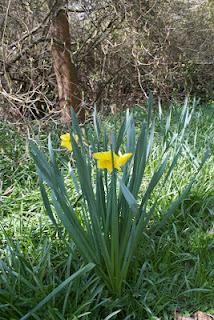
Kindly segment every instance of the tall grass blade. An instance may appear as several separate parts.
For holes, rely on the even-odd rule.
[[[27,320],[34,313],[41,309],[41,308],[57,295],[68,285],[73,281],[82,275],[82,274],[90,272],[94,267],[94,263],[90,263],[83,267],[79,270],[73,274],[68,278],[64,281],[56,288],[50,293],[39,303],[30,311],[24,316],[19,320]]]

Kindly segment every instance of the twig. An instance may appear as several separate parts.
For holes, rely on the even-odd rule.
[[[38,39],[33,41],[33,42],[26,47],[19,53],[15,55],[15,57],[8,62],[5,62],[5,72],[8,72],[14,63],[16,62],[23,57],[23,56],[28,50],[33,48],[36,45],[42,42],[49,42],[51,39],[50,38],[42,37]]]
[[[21,43],[22,42],[27,38],[30,36],[34,35],[40,28],[44,28],[45,26],[45,22],[47,21],[51,14],[55,5],[56,1],[56,0],[55,1],[53,5],[46,16],[44,18],[40,24],[29,32],[27,34],[23,35],[23,37],[14,43],[9,46],[9,50],[10,49],[14,46],[16,46],[17,43]]]

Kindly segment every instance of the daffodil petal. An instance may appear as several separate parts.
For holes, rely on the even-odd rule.
[[[109,169],[107,170],[111,172],[113,168],[112,163],[111,161],[103,160],[98,160],[97,165],[99,169]]]
[[[70,138],[70,133],[66,133],[60,136],[61,142],[61,146],[69,150],[70,151],[72,151],[73,147],[72,149],[72,146]],[[78,141],[78,135],[75,135],[74,138],[77,143]]]
[[[120,169],[119,157],[117,156],[114,160],[114,168],[118,170]]]
[[[70,142],[68,141],[62,141],[61,144],[61,146],[69,150],[70,151],[72,151],[72,146]]]
[[[72,147],[71,144],[67,143],[61,143],[61,146],[69,150],[70,151],[72,151]]]
[[[128,160],[132,157],[132,153],[126,153],[126,154],[119,156],[119,157],[118,161],[120,166],[124,166]]]
[[[93,155],[92,155],[94,159],[99,160],[104,160],[113,162],[112,161],[112,153],[111,151],[107,151],[105,152],[101,152],[93,153]],[[113,152],[113,157],[115,164],[118,161],[119,157],[114,153]]]
[[[62,135],[61,134],[60,139],[63,141],[70,141],[70,133],[66,133]]]
[[[113,167],[118,170],[122,169],[121,168],[128,160],[132,155],[130,152],[130,154],[126,154],[120,157],[114,153],[112,158],[112,152],[110,151],[106,151],[104,152],[99,152],[95,153],[92,155],[94,159],[98,160],[98,162],[97,164],[99,169],[107,169],[110,173],[113,169]]]
[[[101,152],[93,153],[93,155],[92,155],[94,159],[99,160],[110,160],[112,159],[112,155],[111,151],[107,151],[105,152]]]

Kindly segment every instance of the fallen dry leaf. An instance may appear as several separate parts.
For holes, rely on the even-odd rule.
[[[14,188],[13,186],[11,187],[10,187],[7,189],[6,190],[3,194],[3,196],[8,196],[13,192]]]
[[[200,311],[197,312],[193,314],[193,319],[196,320],[210,320],[214,319],[214,317],[204,313]]]
[[[196,312],[194,314],[189,317],[182,316],[180,313],[176,312],[175,315],[175,320],[213,320],[214,318],[213,316],[206,314],[200,311]]]
[[[185,317],[178,313],[176,313],[175,320],[194,320],[194,318],[190,317]]]

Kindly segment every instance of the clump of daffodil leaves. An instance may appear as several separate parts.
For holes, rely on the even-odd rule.
[[[163,187],[167,182],[182,150],[182,143],[185,130],[191,118],[191,109],[184,105],[179,123],[180,132],[175,141],[175,136],[168,134],[170,130],[169,121],[160,125],[164,128],[163,140],[167,136],[167,148],[163,148],[162,157],[150,179],[141,189],[142,183],[152,150],[155,128],[151,110],[151,100],[148,100],[148,114],[142,120],[141,132],[136,136],[135,124],[133,114],[127,111],[125,118],[117,132],[108,132],[95,113],[94,117],[93,128],[84,127],[84,133],[78,122],[76,115],[72,110],[72,124],[70,132],[61,135],[61,147],[66,148],[73,160],[73,167],[70,163],[66,167],[73,186],[73,196],[70,198],[65,185],[63,171],[59,167],[50,137],[48,142],[49,160],[42,150],[35,143],[31,141],[31,150],[37,169],[40,181],[41,192],[45,207],[54,225],[60,230],[62,223],[79,250],[86,263],[92,263],[96,273],[109,291],[114,295],[121,296],[127,283],[131,261],[136,253],[146,228],[150,227],[150,234],[157,231],[173,213],[182,201],[191,187],[195,177],[180,195],[164,212],[158,211],[158,201]],[[159,220],[155,223],[149,223],[153,214],[159,212]],[[195,175],[199,172],[207,156],[206,154]],[[155,197],[150,197],[156,188]],[[78,198],[79,204],[77,211],[76,204]],[[51,193],[47,193],[47,186]],[[173,148],[168,147],[172,144]],[[52,204],[55,210],[52,210]]]

